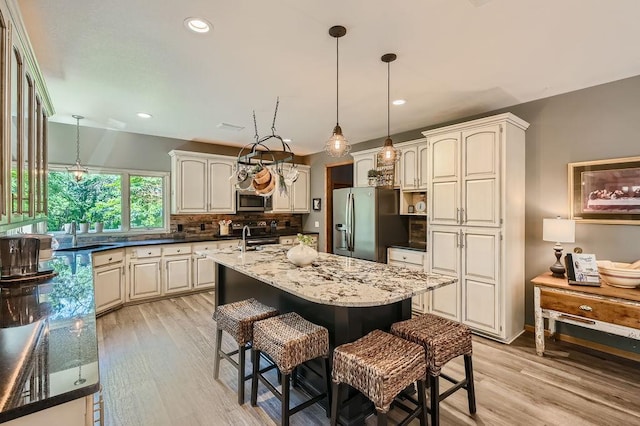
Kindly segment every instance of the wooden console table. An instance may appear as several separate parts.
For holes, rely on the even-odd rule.
[[[552,336],[556,331],[556,320],[587,328],[627,337],[633,339],[640,340],[640,288],[628,289],[613,287],[603,283],[601,287],[578,286],[568,284],[566,279],[554,278],[549,272],[533,278],[534,292],[535,337],[537,355],[543,356],[544,350],[544,318],[548,318],[549,329]]]

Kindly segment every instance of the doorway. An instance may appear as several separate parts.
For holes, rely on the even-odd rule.
[[[333,190],[343,188],[353,187],[353,162],[347,163],[339,163],[326,165],[325,175],[326,179],[325,192],[326,207],[325,212],[325,230],[326,252],[333,253],[333,203]]]

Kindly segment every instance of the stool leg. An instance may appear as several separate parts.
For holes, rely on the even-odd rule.
[[[426,383],[425,385],[426,380],[418,380],[418,401],[421,406],[421,411],[419,420],[421,426],[428,426],[427,404],[426,395]]]
[[[387,413],[385,413],[377,412],[377,426],[387,426]]]
[[[214,355],[214,379],[218,380],[219,376],[220,354],[222,343],[222,330],[216,325],[216,347]]]
[[[258,381],[259,367],[260,351],[252,348],[251,352],[252,362],[252,377],[251,392],[250,401],[251,405],[255,407],[257,405],[257,401]]]
[[[282,418],[281,425],[284,426],[289,426],[289,419],[290,413],[289,415],[290,385],[290,374],[282,374],[282,390],[281,413]]]
[[[439,426],[439,377],[435,376],[429,375],[430,395],[431,421],[431,426]]]
[[[323,379],[325,383],[327,395],[327,403],[326,416],[329,417],[331,416],[332,400],[332,389],[330,376],[331,374],[331,370],[328,356],[324,360],[324,364]]]
[[[339,414],[340,410],[340,392],[342,387],[340,383],[333,382],[332,386],[331,419],[331,423],[330,421],[331,426],[336,426],[337,424]]]
[[[468,402],[470,414],[475,414],[476,412],[475,390],[474,383],[472,361],[472,356],[469,354],[464,356],[465,372],[467,384],[466,387],[468,395]]]
[[[244,402],[245,378],[245,368],[246,364],[245,359],[245,351],[246,347],[243,345],[239,345],[238,348],[238,404],[243,406]]]
[[[296,388],[299,386],[298,382],[298,378],[297,374],[298,372],[297,368],[298,367],[294,368],[291,374],[291,383],[294,388]]]

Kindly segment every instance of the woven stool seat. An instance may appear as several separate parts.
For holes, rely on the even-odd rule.
[[[245,351],[250,347],[249,343],[252,341],[253,331],[253,324],[257,321],[277,315],[278,311],[271,307],[263,304],[252,298],[218,306],[212,317],[216,322],[216,350],[214,356],[214,379],[218,379],[219,375],[220,360],[223,358],[230,362],[237,370],[238,374],[238,391],[237,389],[238,402],[241,406],[244,402],[244,382],[252,377],[245,374]],[[236,342],[238,346],[236,350],[226,353],[222,349],[222,331],[227,332]],[[231,357],[238,354],[238,360],[237,362]]]
[[[254,324],[253,335],[253,349],[252,354],[254,365],[251,392],[251,404],[256,407],[259,381],[278,398],[281,403],[281,425],[288,426],[291,415],[329,396],[330,391],[329,378],[329,334],[327,329],[312,323],[293,312],[285,314],[259,321]],[[326,387],[325,391],[318,394],[292,408],[290,406],[290,379],[296,380],[296,368],[306,362],[318,358],[323,358],[324,367],[319,374]],[[257,360],[263,354],[275,363],[281,374],[281,393],[276,389],[258,369]],[[331,413],[328,407],[327,416]]]
[[[472,362],[472,341],[470,329],[463,324],[430,314],[426,314],[393,324],[391,328],[392,333],[409,341],[420,344],[425,348],[427,369],[430,391],[430,399],[431,425],[435,426],[439,425],[439,403],[459,389],[465,389],[467,393],[469,412],[473,415],[476,411],[475,393]],[[442,367],[449,361],[459,356],[464,356],[465,376],[464,380],[457,380],[441,372]],[[440,395],[439,391],[439,377],[441,377],[455,384]]]
[[[425,378],[426,371],[423,347],[382,331],[375,330],[352,343],[343,344],[335,349],[333,356],[332,378],[335,383],[345,383],[358,390],[373,402],[378,412],[386,413],[394,399],[401,391],[414,382]]]
[[[296,366],[315,358],[328,356],[329,346],[329,337],[327,329],[309,322],[294,312],[291,312],[254,323],[253,347],[267,354],[276,364],[282,374],[290,374]]]
[[[439,375],[442,367],[449,361],[461,355],[472,355],[472,345],[471,332],[467,326],[432,314],[425,314],[420,316],[393,324],[391,328],[392,333],[407,340],[424,346],[426,351],[427,370],[430,375]]]
[[[252,298],[219,306],[213,315],[213,318],[219,328],[230,334],[239,345],[244,345],[252,341],[253,331],[253,323],[257,321],[278,315],[278,311],[271,307],[263,304]]]

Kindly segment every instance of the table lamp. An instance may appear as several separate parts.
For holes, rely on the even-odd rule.
[[[561,261],[563,248],[561,243],[571,243],[575,242],[575,221],[568,219],[561,219],[559,216],[554,219],[543,218],[543,240],[557,243],[553,246],[555,253],[556,261],[550,268],[553,277],[564,278],[565,276],[565,268]]]

